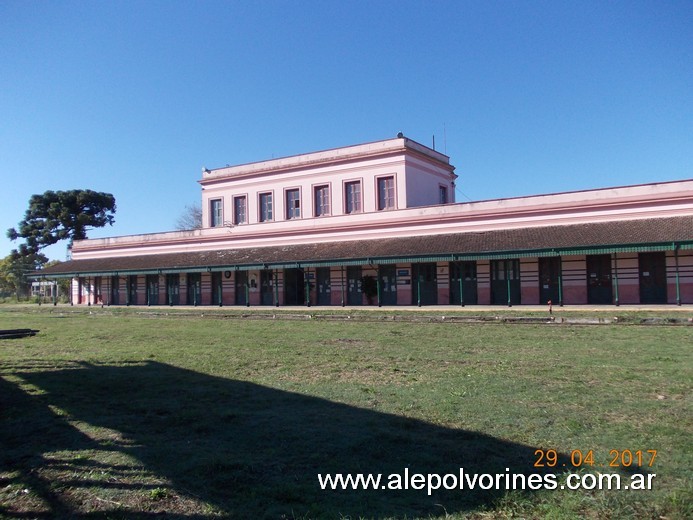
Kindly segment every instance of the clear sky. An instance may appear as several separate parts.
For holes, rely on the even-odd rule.
[[[395,137],[398,131],[430,147],[435,134],[436,149],[449,155],[459,175],[457,201],[464,201],[693,178],[693,1],[404,1],[149,1],[45,1],[3,0],[0,4],[0,174],[2,178],[0,258],[16,246],[4,234],[22,218],[31,195],[49,190],[90,189],[113,193],[117,201],[116,225],[89,233],[91,238],[172,230],[185,205],[198,201],[201,170]],[[49,257],[63,259],[65,246],[49,248]]]

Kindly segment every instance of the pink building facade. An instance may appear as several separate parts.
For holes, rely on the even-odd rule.
[[[312,306],[530,304],[592,304],[596,305],[693,303],[693,180],[461,203],[454,200],[457,177],[448,157],[400,135],[393,139],[212,170],[203,169],[201,183],[203,228],[193,230],[75,241],[70,261],[43,270],[41,278],[73,278],[72,302],[87,305],[308,305]]]

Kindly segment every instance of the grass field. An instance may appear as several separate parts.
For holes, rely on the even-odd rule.
[[[693,429],[691,408],[693,369],[693,326],[575,325],[425,322],[418,313],[413,321],[345,319],[249,319],[215,316],[213,310],[155,315],[133,309],[74,311],[70,308],[0,307],[0,328],[39,328],[37,337],[0,341],[0,518],[8,518],[342,518],[693,518]],[[574,491],[570,490],[482,491],[370,490],[322,491],[318,484],[318,473],[383,473],[459,474],[461,466],[466,473],[517,474],[578,472],[582,475],[618,471],[627,479],[633,473],[655,474],[652,490]],[[603,467],[612,460],[611,450],[645,452],[643,466]],[[535,468],[536,449],[557,450],[557,467]],[[575,450],[592,451],[595,465],[571,468]],[[652,467],[646,450],[658,450]]]

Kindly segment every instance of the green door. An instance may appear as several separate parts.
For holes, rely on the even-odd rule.
[[[147,297],[147,305],[159,305],[159,279],[158,275],[146,275]]]
[[[248,305],[248,275],[247,271],[235,271],[235,305]]]
[[[557,305],[562,304],[561,271],[561,261],[560,257],[543,257],[539,259],[539,284],[540,304],[547,304],[548,300]]]
[[[187,281],[186,304],[189,305],[196,306],[201,304],[201,273],[189,273],[187,276]]]
[[[284,270],[284,279],[285,301],[286,305],[305,305],[305,275],[302,269],[296,268],[293,268]]]
[[[649,304],[667,304],[666,256],[664,252],[652,252],[650,253],[640,253],[638,257],[639,269],[640,303]]]
[[[120,280],[119,276],[112,276],[110,283],[110,305],[119,305],[120,303],[119,286]]]
[[[317,267],[316,272],[317,305],[331,305],[331,292],[330,269],[329,267]]]
[[[137,298],[137,283],[138,279],[137,275],[129,275],[128,278],[128,300],[127,305],[135,305],[138,303]]]
[[[347,305],[354,306],[362,305],[363,301],[362,290],[362,268],[359,266],[347,266]]]
[[[211,305],[222,305],[222,272],[212,272],[211,275]]]
[[[451,262],[449,267],[450,275],[450,304],[457,305],[478,304],[477,277],[477,266],[475,261],[466,261],[464,262]]]
[[[504,305],[513,305],[521,303],[520,277],[520,266],[519,259],[509,259],[505,260],[495,260],[491,261],[491,304]]]
[[[388,265],[386,266],[380,266],[378,270],[379,283],[380,287],[380,305],[389,305],[387,306],[397,305],[397,290],[396,265]]]
[[[166,274],[166,297],[168,305],[179,305],[180,301],[180,279],[179,274],[175,273],[176,274]]]
[[[613,303],[613,291],[611,271],[611,255],[607,254],[602,254],[598,255],[586,255],[587,282],[587,299],[589,304],[604,304],[608,305]]]
[[[437,270],[436,263],[422,263],[418,264],[412,264],[412,305],[435,305],[438,303],[437,298]]]
[[[262,270],[260,273],[261,304],[261,305],[265,305],[270,306],[274,304],[273,279],[273,274],[272,270]]]

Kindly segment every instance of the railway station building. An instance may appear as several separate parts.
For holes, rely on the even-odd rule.
[[[72,278],[72,303],[82,305],[326,306],[495,305],[569,305],[672,304],[693,303],[693,179],[471,202],[455,201],[457,177],[448,157],[399,134],[396,138],[270,160],[202,171],[201,194],[203,224],[200,229],[75,241],[71,260],[39,271],[37,279]]]

